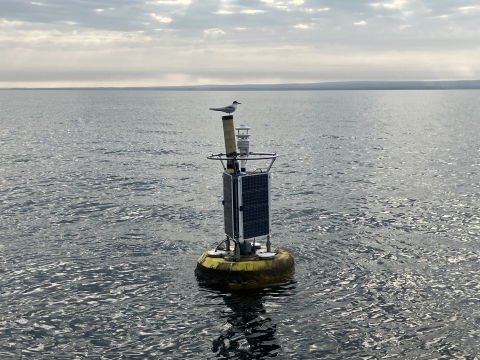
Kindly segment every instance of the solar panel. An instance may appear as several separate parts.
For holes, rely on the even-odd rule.
[[[233,179],[231,175],[227,173],[223,173],[223,195],[224,201],[223,199],[224,209],[224,224],[225,234],[234,239],[235,228],[234,224],[233,197]]]
[[[247,239],[270,234],[270,173],[262,173],[260,174],[253,174],[239,177],[239,197],[241,210],[239,215],[240,231],[240,238]]]

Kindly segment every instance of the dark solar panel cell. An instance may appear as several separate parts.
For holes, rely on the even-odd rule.
[[[270,220],[269,197],[269,174],[265,173],[241,177],[242,195],[243,227],[243,238],[246,239],[266,235],[270,233]]]
[[[223,187],[224,209],[224,224],[225,234],[233,238],[234,236],[234,229],[233,212],[232,185],[233,187],[232,180],[232,176],[226,173],[223,173]]]

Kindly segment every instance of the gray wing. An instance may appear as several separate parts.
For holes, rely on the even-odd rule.
[[[230,105],[231,106],[228,106],[220,108],[211,108],[208,110],[219,111],[230,113],[235,111],[235,107],[234,107]]]

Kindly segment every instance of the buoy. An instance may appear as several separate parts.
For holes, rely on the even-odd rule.
[[[271,181],[270,170],[278,155],[274,153],[258,153],[250,151],[250,127],[243,124],[234,129],[233,115],[222,116],[226,153],[211,154],[207,159],[220,161],[223,167],[223,191],[224,223],[225,238],[213,249],[205,251],[198,260],[195,272],[197,279],[204,284],[236,289],[264,287],[289,281],[294,273],[294,258],[285,250],[271,245]],[[254,170],[247,170],[247,163],[255,162]],[[265,245],[261,245],[257,238],[266,237]],[[263,168],[256,167],[260,160],[267,166]]]

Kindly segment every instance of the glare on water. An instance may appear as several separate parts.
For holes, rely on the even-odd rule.
[[[324,358],[476,358],[480,344],[479,267],[479,180],[480,108],[477,91],[160,92],[155,91],[1,91],[0,282],[0,353],[2,357],[99,358],[282,358],[303,359]],[[223,237],[221,167],[205,158],[224,149],[220,116],[207,108],[235,100],[243,103],[234,114],[235,121],[250,126],[252,150],[278,152],[280,156],[272,169],[273,243],[288,250],[297,261],[294,281],[279,287],[243,292],[224,292],[199,286],[193,272],[200,254]]]

